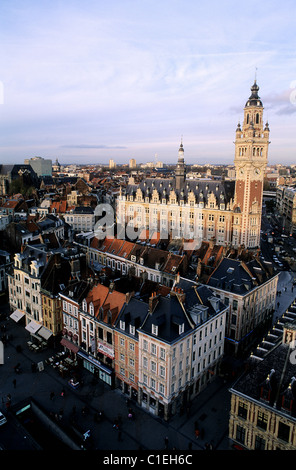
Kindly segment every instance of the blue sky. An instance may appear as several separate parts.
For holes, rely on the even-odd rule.
[[[296,1],[252,1],[245,2],[208,0],[203,2],[188,0],[107,0],[61,1],[55,0],[0,0],[0,163],[19,162],[36,155],[66,163],[107,163],[111,157],[120,164],[134,158],[139,162],[158,160],[174,163],[177,159],[179,144],[183,135],[185,163],[232,163],[234,156],[234,142],[236,125],[243,117],[243,109],[257,70],[257,82],[271,131],[269,163],[296,163],[296,135],[295,130],[296,108],[296,40],[295,29]]]

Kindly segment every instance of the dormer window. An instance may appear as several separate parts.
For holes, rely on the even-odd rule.
[[[158,326],[154,324],[152,324],[152,334],[156,336],[158,336]]]
[[[130,325],[129,328],[129,330],[130,334],[135,335],[135,326],[134,325]]]
[[[125,322],[121,320],[120,321],[120,325],[119,325],[121,330],[125,330]]]
[[[92,301],[89,306],[89,311],[90,315],[92,315],[93,317],[94,313],[94,307]]]
[[[185,333],[184,332],[184,323],[183,323],[179,325],[179,334]]]
[[[87,304],[86,300],[83,300],[82,305],[82,310],[85,312],[87,312]]]

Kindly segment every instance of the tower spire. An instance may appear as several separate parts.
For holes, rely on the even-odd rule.
[[[178,160],[176,169],[175,173],[176,189],[180,190],[183,186],[185,181],[185,173],[184,154],[183,142],[183,138],[181,135],[181,141],[178,154]]]
[[[236,224],[241,226],[241,230],[237,229],[233,239],[234,245],[243,245],[248,248],[255,248],[260,246],[260,233],[262,206],[264,174],[267,164],[269,137],[269,127],[263,128],[263,104],[258,94],[259,88],[256,82],[256,74],[254,83],[251,87],[251,95],[246,103],[244,110],[244,117],[242,128],[239,125],[236,130],[235,151],[236,187],[235,185]]]

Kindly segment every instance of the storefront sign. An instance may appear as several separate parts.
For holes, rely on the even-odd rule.
[[[98,342],[98,352],[99,352],[112,359],[114,359],[114,349],[109,347],[102,343]]]

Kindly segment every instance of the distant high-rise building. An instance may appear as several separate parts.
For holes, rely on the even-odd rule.
[[[113,159],[110,159],[109,162],[109,169],[115,169],[116,168],[116,164]]]
[[[29,162],[28,163],[39,177],[48,176],[52,176],[52,160],[48,159],[45,159],[41,157],[35,157],[25,160],[25,162]]]
[[[135,169],[136,167],[136,160],[134,159],[130,159],[129,162],[129,168],[131,169]]]

